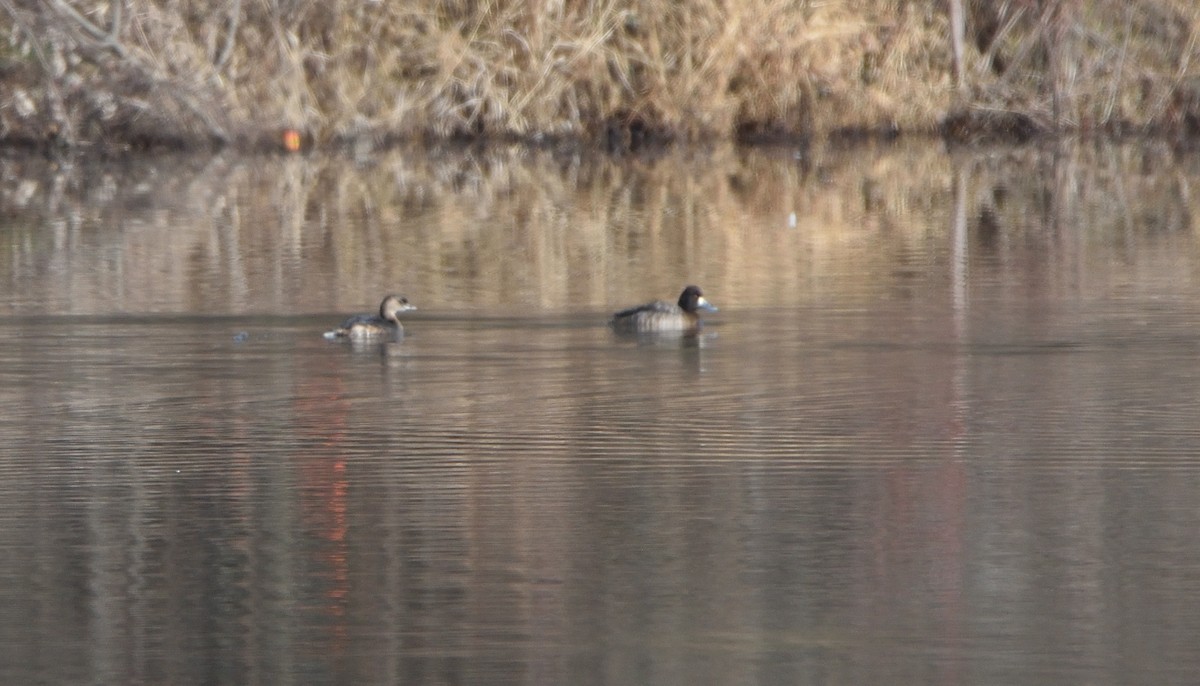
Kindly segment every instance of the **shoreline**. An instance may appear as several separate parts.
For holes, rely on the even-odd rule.
[[[836,131],[820,136],[788,137],[760,137],[750,140],[683,141],[676,139],[646,142],[633,146],[614,148],[601,142],[566,138],[481,136],[474,138],[459,137],[442,139],[390,137],[382,141],[346,140],[289,148],[283,136],[265,134],[249,141],[217,142],[209,140],[119,141],[63,143],[59,141],[37,141],[0,138],[0,157],[17,157],[30,155],[56,159],[118,159],[140,155],[199,155],[296,156],[369,157],[407,150],[419,150],[424,154],[476,152],[506,148],[558,155],[604,156],[616,159],[649,160],[678,153],[704,155],[722,148],[751,151],[756,150],[832,148],[843,149],[920,142],[945,146],[949,150],[984,146],[1039,147],[1050,145],[1086,143],[1120,145],[1141,142],[1181,151],[1200,150],[1200,138],[1172,131],[1037,132],[1033,133],[982,129],[954,132],[916,133]]]

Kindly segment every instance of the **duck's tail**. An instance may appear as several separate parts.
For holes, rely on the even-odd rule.
[[[348,336],[348,330],[343,328],[340,328],[328,331],[323,334],[323,337],[328,340],[334,340]]]

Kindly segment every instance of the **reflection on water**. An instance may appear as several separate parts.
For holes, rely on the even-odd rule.
[[[1147,149],[1008,150],[970,155],[915,148],[593,161],[503,150],[433,160],[400,153],[361,167],[312,158],[155,159],[93,169],[52,169],[42,160],[1,160],[0,439],[0,681],[7,683],[1021,683],[1185,683],[1200,667],[1199,632],[1200,342],[1192,162]],[[721,307],[698,337],[622,338],[603,326],[609,310],[672,293],[694,281]],[[418,302],[401,343],[328,343],[320,332],[398,288]]]
[[[383,293],[399,288],[415,301],[454,311],[518,314],[599,310],[675,296],[683,283],[699,283],[723,308],[770,307],[913,292],[954,277],[960,264],[991,287],[1067,297],[1177,291],[1179,281],[1192,282],[1191,190],[1196,161],[1146,149],[1010,150],[972,156],[946,153],[937,145],[916,145],[897,150],[684,154],[656,160],[589,159],[505,150],[428,158],[399,152],[362,167],[338,160],[289,157],[152,158],[102,166],[52,164],[40,159],[0,160],[0,201],[5,211],[0,277],[10,295],[0,303],[0,314],[301,313],[372,311]],[[965,227],[962,246],[949,233],[956,224]]]

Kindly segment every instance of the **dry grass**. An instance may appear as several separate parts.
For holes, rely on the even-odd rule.
[[[949,132],[972,135],[981,128],[1106,130],[1200,128],[1199,6],[1189,0],[967,0],[967,47],[963,95],[954,86],[947,11],[942,2],[774,0],[662,2],[654,0],[416,0],[402,3],[355,0],[225,0],[217,5],[199,0],[42,0],[37,4],[0,0],[0,73],[15,89],[0,100],[0,138],[40,141],[272,141],[287,127],[303,131],[309,143],[377,143],[397,138],[512,137],[534,140],[585,139],[622,149],[655,140],[755,139],[851,132],[933,132],[949,122]]]

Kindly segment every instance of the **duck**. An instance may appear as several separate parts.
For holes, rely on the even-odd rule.
[[[399,338],[403,336],[403,327],[399,320],[399,313],[417,309],[402,295],[389,294],[382,301],[377,315],[365,314],[354,315],[345,320],[339,327],[324,333],[325,338],[331,340],[342,338],[357,340]]]
[[[676,303],[660,300],[624,309],[615,313],[609,323],[615,331],[626,333],[689,332],[697,331],[701,324],[698,311],[715,312],[719,310],[705,299],[700,288],[694,285],[689,285],[684,288]]]

